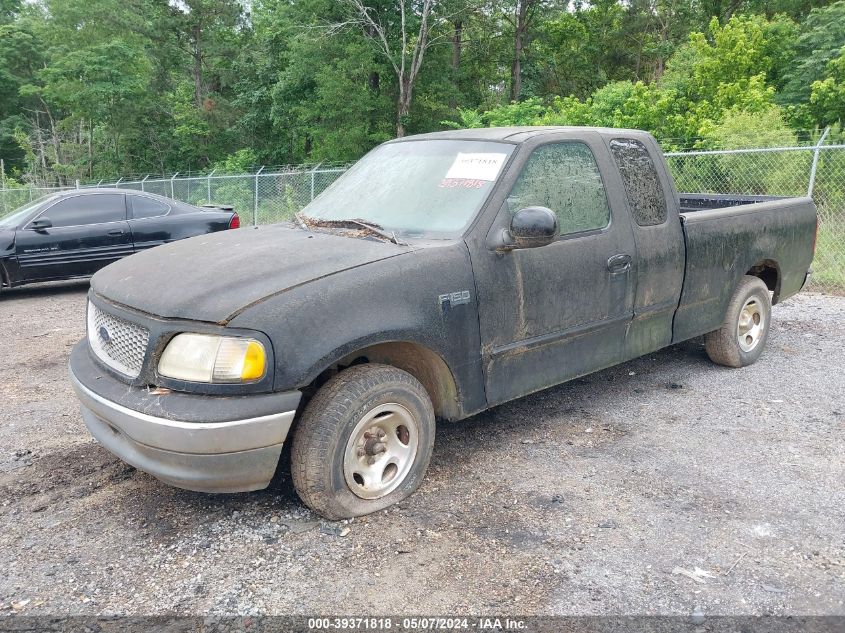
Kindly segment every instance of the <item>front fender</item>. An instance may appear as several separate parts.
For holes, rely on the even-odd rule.
[[[357,351],[381,343],[410,342],[429,350],[441,358],[452,374],[460,400],[459,406],[466,415],[486,407],[480,355],[480,340],[475,289],[468,252],[463,242],[451,242],[441,246],[427,246],[405,256],[383,260],[312,281],[267,299],[237,316],[229,325],[259,329],[270,337],[276,351],[275,390],[300,389],[310,384],[321,372]]]

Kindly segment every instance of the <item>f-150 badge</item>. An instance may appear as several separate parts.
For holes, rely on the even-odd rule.
[[[444,311],[456,306],[469,303],[470,299],[470,292],[466,290],[438,295],[438,299],[441,305],[441,307]]]

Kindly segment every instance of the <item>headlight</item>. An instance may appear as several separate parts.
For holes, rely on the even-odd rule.
[[[266,369],[266,355],[264,346],[255,339],[184,333],[174,337],[165,348],[158,365],[159,375],[180,380],[209,383],[233,383],[254,381],[263,377]]]

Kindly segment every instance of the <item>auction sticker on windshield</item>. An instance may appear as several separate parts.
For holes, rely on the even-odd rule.
[[[458,153],[453,163],[446,174],[445,179],[466,179],[471,180],[494,181],[497,177],[507,157],[506,153]]]

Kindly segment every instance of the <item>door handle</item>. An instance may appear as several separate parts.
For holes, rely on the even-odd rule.
[[[632,257],[627,254],[617,254],[610,257],[607,261],[607,268],[610,273],[614,274],[625,273],[631,268]]]
[[[124,230],[120,229],[113,229],[108,231],[108,235],[113,236],[117,236],[122,235],[124,234]]]

